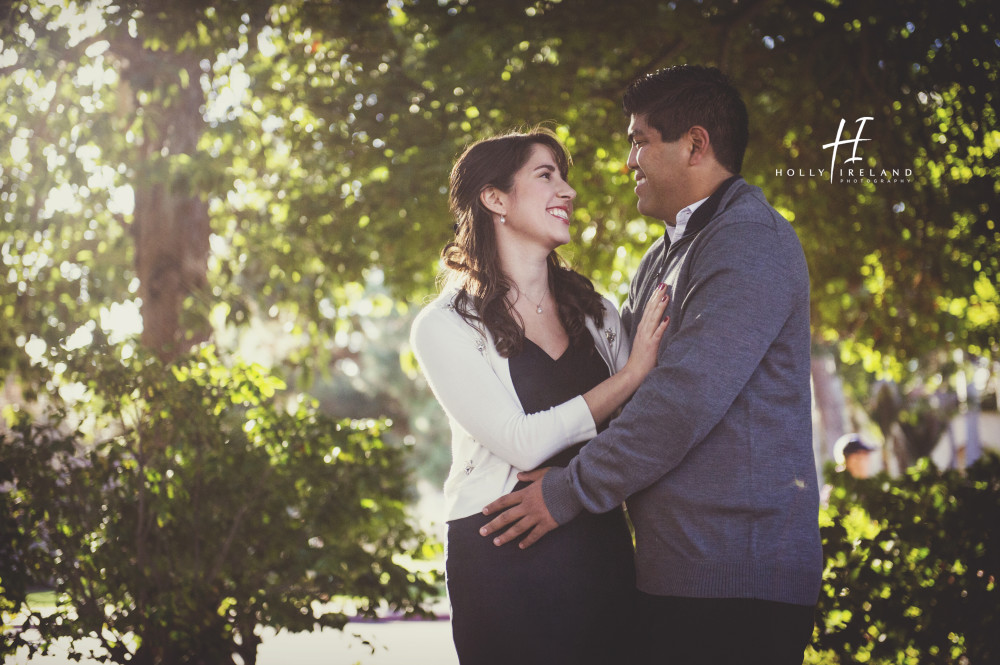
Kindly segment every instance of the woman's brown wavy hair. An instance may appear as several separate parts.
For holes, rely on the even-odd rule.
[[[514,174],[528,161],[534,145],[542,145],[550,149],[562,176],[566,178],[571,162],[570,156],[555,134],[546,128],[536,128],[526,132],[512,132],[479,141],[468,146],[451,171],[450,207],[455,219],[455,238],[444,247],[441,254],[444,266],[443,277],[448,283],[456,283],[460,288],[454,303],[457,312],[471,325],[483,324],[492,336],[498,352],[503,358],[517,355],[523,349],[524,337],[523,322],[505,297],[513,285],[501,268],[492,213],[481,204],[480,195],[484,188],[491,186],[508,193],[512,190]],[[593,348],[593,341],[585,326],[586,316],[593,318],[598,326],[603,325],[603,302],[588,279],[568,268],[554,250],[547,258],[550,290],[558,306],[559,317],[573,344],[585,344]]]

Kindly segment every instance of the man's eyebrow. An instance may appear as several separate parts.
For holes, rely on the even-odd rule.
[[[634,141],[637,136],[640,137],[644,135],[643,131],[639,128],[628,133],[628,140],[630,143]]]

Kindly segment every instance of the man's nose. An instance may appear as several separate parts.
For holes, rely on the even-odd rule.
[[[638,170],[638,165],[636,158],[637,150],[635,146],[632,146],[630,149],[626,164],[630,170]]]

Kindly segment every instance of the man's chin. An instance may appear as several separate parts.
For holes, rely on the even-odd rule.
[[[637,210],[640,214],[644,216],[663,219],[657,215],[655,209],[649,203],[644,201],[640,199],[637,204]]]

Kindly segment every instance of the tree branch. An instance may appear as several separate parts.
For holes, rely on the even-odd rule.
[[[734,28],[742,28],[754,18],[760,14],[771,4],[771,0],[753,0],[753,1],[739,5],[737,10],[735,11],[723,21],[719,23],[722,33],[720,40],[721,46],[719,58],[720,67],[725,71],[729,71],[733,39],[731,38]]]
[[[664,46],[642,65],[636,68],[628,75],[619,80],[618,84],[613,87],[608,86],[595,91],[594,96],[607,98],[618,97],[622,94],[626,86],[633,81],[660,68],[660,64],[672,58],[689,45],[685,39],[679,39]]]

